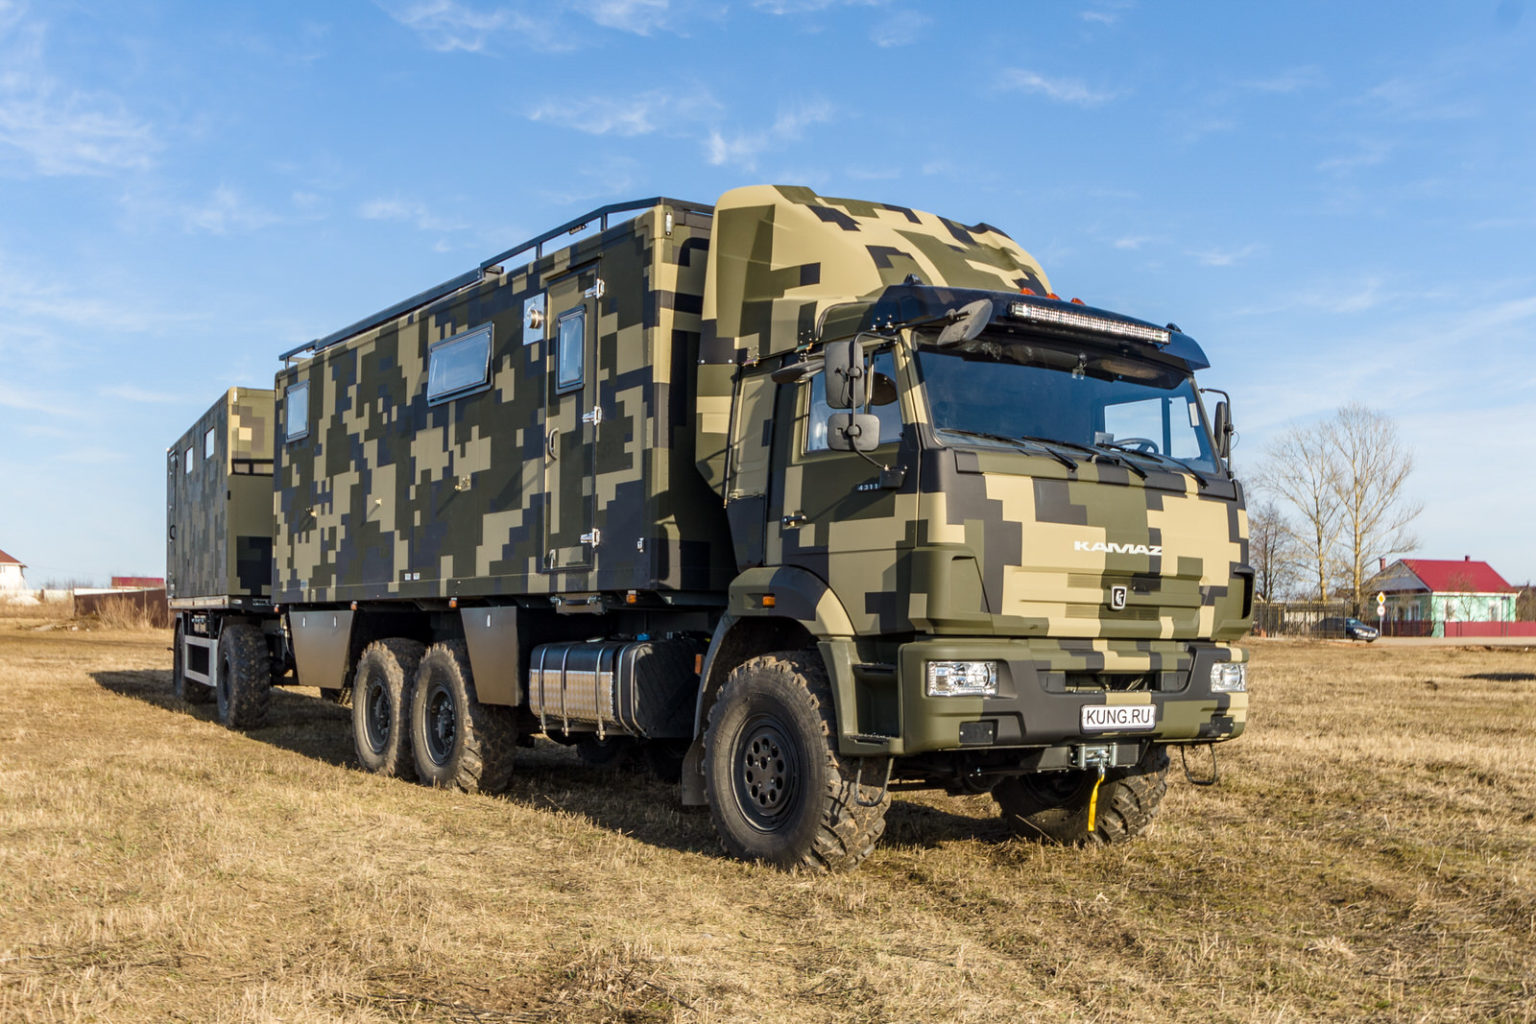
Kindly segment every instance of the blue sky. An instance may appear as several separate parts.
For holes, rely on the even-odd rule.
[[[269,386],[279,353],[458,273],[520,240],[606,202],[659,194],[709,202],[732,186],[769,181],[902,204],[1002,227],[1042,261],[1058,292],[1160,322],[1173,319],[1203,343],[1214,365],[1202,382],[1233,392],[1243,467],[1280,431],[1356,400],[1393,415],[1416,454],[1419,557],[1484,557],[1514,583],[1536,578],[1536,9],[1515,0],[1451,3],[924,3],[917,0],[390,0],[372,3],[0,2],[0,547],[29,564],[29,579],[163,573],[163,452],[228,385]]]

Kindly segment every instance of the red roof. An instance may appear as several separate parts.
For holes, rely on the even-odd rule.
[[[6,553],[2,550],[0,550],[0,564],[12,564],[23,565],[19,561]]]
[[[1513,592],[1513,588],[1486,562],[1467,559],[1459,560],[1401,559],[1402,563],[1410,569],[1433,592],[1470,592],[1474,593]]]

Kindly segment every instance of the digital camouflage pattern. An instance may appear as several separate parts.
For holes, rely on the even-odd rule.
[[[1241,733],[1247,696],[1210,693],[1210,665],[1247,657],[1232,644],[1248,627],[1247,523],[1237,482],[1148,467],[1144,478],[1112,462],[1081,459],[1074,468],[1040,454],[939,444],[913,356],[914,330],[890,329],[882,336],[900,429],[868,459],[811,444],[825,414],[811,412],[812,386],[770,380],[787,358],[815,358],[826,339],[882,327],[916,309],[944,309],[954,295],[1050,296],[1050,284],[1036,260],[1001,232],[891,205],[822,197],[804,188],[758,186],[726,193],[711,214],[662,206],[327,347],[278,373],[273,599],[291,607],[460,597],[540,608],[589,602],[610,616],[582,637],[666,629],[669,619],[624,619],[629,597],[650,608],[705,608],[714,631],[697,719],[728,667],[726,634],[756,618],[796,622],[820,645],[835,691],[844,752],[910,754],[976,745],[1083,743],[1078,711],[1086,704],[1155,703],[1156,729],[1135,737],[1207,742]],[[434,403],[427,394],[435,346],[489,328],[488,378]],[[1006,683],[995,698],[927,698],[923,666],[932,659],[995,659]],[[1180,335],[1162,358],[1205,366],[1196,345]],[[286,395],[308,384],[306,422],[288,424]],[[580,341],[581,360],[562,359],[561,332]]]
[[[230,388],[167,453],[167,591],[173,604],[225,605],[247,599],[265,598],[270,588],[273,522],[271,512],[273,441],[273,393],[270,389]]]
[[[280,396],[302,381],[309,384],[308,436],[279,445],[276,497],[276,586],[281,603],[387,598],[589,593],[630,589],[717,592],[726,585],[728,549],[722,512],[695,473],[688,414],[709,235],[709,217],[683,211],[657,209],[316,354],[277,375]],[[489,386],[435,405],[427,397],[428,351],[434,343],[486,325],[492,330]],[[566,317],[583,321],[584,367],[574,387],[557,387],[558,326]],[[546,315],[525,333],[525,302],[544,295]],[[279,430],[294,432],[280,402]]]

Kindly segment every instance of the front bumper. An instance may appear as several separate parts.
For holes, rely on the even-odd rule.
[[[876,737],[867,728],[844,732],[844,753],[871,753],[878,744],[887,755],[909,755],[935,751],[1043,747],[1150,740],[1161,743],[1205,743],[1237,738],[1246,725],[1247,693],[1211,693],[1211,665],[1220,662],[1247,662],[1247,650],[1222,643],[1175,641],[1129,641],[1086,639],[924,639],[901,646],[894,673],[885,669],[882,689],[895,689],[880,703],[888,705]],[[990,659],[998,664],[998,693],[994,696],[928,696],[925,685],[928,662]],[[1145,720],[1145,714],[1099,715],[1101,728],[1085,729],[1083,707],[1153,706],[1151,728],[1102,727],[1104,719]],[[853,665],[862,712],[876,704],[870,697],[880,682],[869,666]]]

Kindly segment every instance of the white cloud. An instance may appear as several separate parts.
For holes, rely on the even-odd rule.
[[[460,51],[478,53],[485,51],[492,36],[506,30],[529,33],[542,40],[547,34],[544,25],[506,7],[482,9],[452,0],[418,0],[410,3],[385,5],[385,10],[397,22],[417,33],[425,45],[438,52]]]
[[[1080,12],[1079,17],[1085,21],[1112,27],[1119,22],[1123,14],[1137,6],[1132,0],[1106,0]]]
[[[1014,68],[1005,70],[997,83],[1001,89],[1008,91],[1020,91],[1043,96],[1053,101],[1088,107],[1101,105],[1116,98],[1120,93],[1093,89],[1076,79],[1060,78],[1048,78],[1031,70]]]
[[[75,175],[104,175],[151,167],[158,145],[152,126],[131,112],[121,98],[109,92],[85,90],[68,85],[48,71],[44,52],[45,24],[25,18],[25,8],[9,2],[0,8],[0,29],[8,34],[0,48],[0,161],[7,156],[18,157],[29,171],[48,176]]]
[[[675,126],[680,122],[697,121],[720,109],[718,103],[706,93],[678,95],[659,89],[628,97],[598,96],[547,100],[527,114],[530,120],[556,123],[588,134],[633,137],[650,134],[667,125]]]
[[[358,215],[367,220],[392,221],[408,223],[423,231],[448,232],[463,230],[467,226],[461,221],[445,218],[434,213],[422,202],[393,197],[374,199],[363,203],[358,210]]]
[[[1449,98],[1445,94],[1450,91],[1450,84],[1445,76],[1430,75],[1399,77],[1387,80],[1369,90],[1358,102],[1374,109],[1376,113],[1394,120],[1417,122],[1463,120],[1478,117],[1482,110],[1474,101]]]
[[[713,166],[734,165],[746,170],[754,170],[759,156],[769,148],[798,140],[807,126],[829,122],[833,116],[833,108],[823,101],[815,101],[793,110],[782,112],[771,126],[764,130],[727,137],[717,130],[711,131],[705,145],[706,159]]]
[[[1356,142],[1356,152],[1332,157],[1319,161],[1316,165],[1317,170],[1338,175],[1346,175],[1360,169],[1383,164],[1394,149],[1394,143],[1377,139],[1362,139]]]
[[[761,12],[776,16],[812,13],[836,6],[882,6],[887,0],[751,0],[752,8]]]
[[[149,404],[180,404],[186,402],[186,397],[180,394],[147,390],[133,385],[121,385],[99,389],[99,393],[104,397],[115,398],[134,403]]]
[[[1115,240],[1112,244],[1115,249],[1134,251],[1139,249],[1142,245],[1151,240],[1151,236],[1127,236]]]
[[[869,38],[880,48],[889,48],[908,45],[916,42],[921,38],[923,30],[931,23],[931,19],[914,11],[902,11],[896,13],[873,29]]]
[[[250,202],[237,189],[220,184],[205,202],[182,207],[179,214],[187,231],[223,235],[233,231],[256,230],[280,222],[281,217]]]
[[[1263,247],[1254,242],[1237,249],[1222,249],[1216,248],[1189,252],[1202,266],[1221,267],[1234,266],[1261,251]]]
[[[669,0],[572,0],[572,6],[580,13],[599,25],[644,36],[648,36],[658,29],[667,27],[671,13]]]
[[[1260,92],[1280,94],[1288,94],[1319,87],[1325,84],[1326,80],[1322,71],[1317,67],[1308,65],[1288,69],[1267,78],[1250,80],[1240,83],[1244,88]]]

